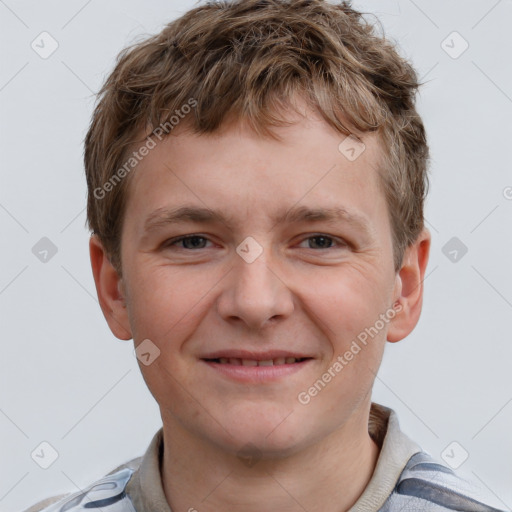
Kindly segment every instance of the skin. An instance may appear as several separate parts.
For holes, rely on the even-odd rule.
[[[113,334],[121,340],[134,339],[135,347],[148,338],[161,352],[149,366],[139,363],[143,377],[161,409],[164,439],[162,484],[172,511],[263,510],[339,512],[351,508],[370,480],[380,451],[367,433],[371,391],[386,341],[397,342],[413,331],[421,312],[424,276],[430,248],[430,234],[426,228],[407,250],[400,271],[394,272],[391,229],[384,197],[378,185],[376,168],[383,155],[376,135],[364,134],[365,151],[352,163],[337,148],[345,136],[332,129],[320,117],[304,108],[304,116],[288,111],[292,125],[273,129],[281,141],[256,136],[244,123],[226,123],[218,133],[198,136],[184,130],[163,140],[140,162],[132,178],[121,242],[122,278],[115,272],[96,235],[90,241],[91,262],[100,304]],[[224,377],[200,360],[207,352],[234,348],[258,351],[277,349],[301,351],[313,358],[300,371],[272,382],[243,384]],[[349,348],[354,339],[394,305],[400,304],[400,311],[306,406],[297,399],[300,392],[307,391]],[[151,233],[144,231],[144,222],[155,209],[186,205],[222,210],[233,224],[193,222],[167,225]],[[323,207],[342,206],[367,220],[368,234],[340,220],[274,224],[271,216],[296,206]],[[264,251],[250,264],[240,257],[235,249],[250,235]],[[199,234],[194,244],[165,242],[180,235]],[[252,452],[250,463],[239,454]],[[319,234],[333,238],[319,240]]]

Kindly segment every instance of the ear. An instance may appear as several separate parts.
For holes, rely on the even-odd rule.
[[[124,284],[121,278],[109,260],[100,240],[96,235],[92,235],[90,239],[89,245],[91,264],[97,293],[101,309],[112,332],[119,339],[124,340],[128,340],[132,338],[128,314],[126,306]]]
[[[400,302],[401,310],[395,306],[397,314],[390,322],[387,336],[387,340],[391,342],[396,342],[406,337],[413,330],[417,323],[421,314],[423,295],[423,281],[428,261],[431,243],[431,236],[428,229],[424,228],[413,245],[409,246],[405,251],[401,269],[396,273],[395,292],[395,303]]]

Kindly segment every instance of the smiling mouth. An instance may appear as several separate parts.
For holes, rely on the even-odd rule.
[[[207,354],[201,360],[215,374],[235,382],[253,385],[272,383],[291,376],[302,371],[314,361],[314,357],[307,356],[299,353],[292,354],[281,351],[254,352],[245,350],[227,350],[220,352]]]
[[[244,366],[252,367],[257,366],[277,366],[290,365],[302,362],[312,358],[305,357],[301,358],[289,357],[279,357],[272,359],[265,360],[247,359],[235,358],[219,357],[221,358],[204,359],[205,362],[216,363],[223,365]]]

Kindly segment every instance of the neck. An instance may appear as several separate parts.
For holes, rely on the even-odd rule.
[[[292,512],[339,512],[349,510],[361,495],[372,476],[379,454],[379,448],[368,434],[368,414],[349,420],[346,424],[318,442],[290,456],[279,458],[255,460],[247,463],[206,441],[200,441],[175,423],[164,420],[164,449],[162,465],[162,483],[165,495],[172,510],[177,512],[186,511],[211,512],[222,510],[253,512],[270,509]]]

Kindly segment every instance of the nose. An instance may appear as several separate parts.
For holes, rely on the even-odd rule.
[[[294,308],[292,292],[279,274],[278,268],[274,260],[268,256],[269,250],[264,250],[262,254],[255,260],[249,263],[236,253],[234,267],[226,277],[223,290],[218,298],[217,309],[220,316],[226,321],[232,323],[243,323],[251,330],[256,331],[279,319],[283,319],[289,316]]]

